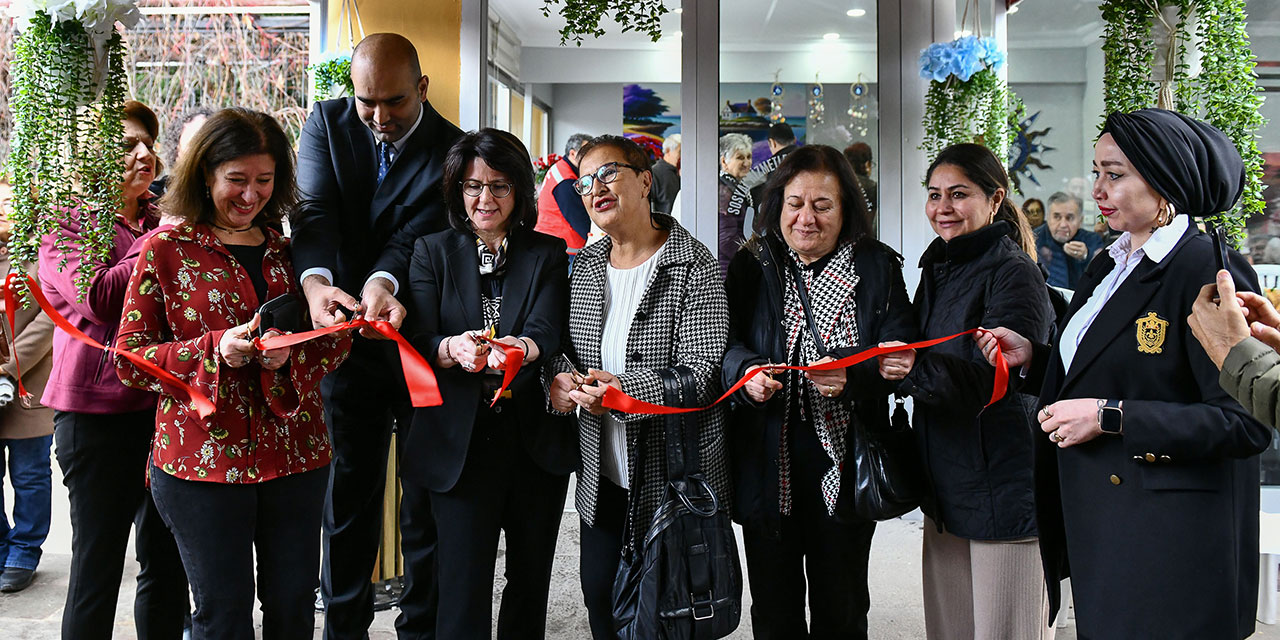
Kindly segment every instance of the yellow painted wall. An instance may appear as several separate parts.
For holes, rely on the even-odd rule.
[[[409,38],[418,51],[423,73],[429,77],[429,100],[436,110],[448,120],[457,124],[459,117],[460,80],[460,52],[461,0],[359,0],[359,12],[365,33],[394,32]],[[338,28],[343,2],[339,0],[329,0],[327,37],[324,47],[326,52],[348,48],[347,26],[344,21],[340,33]],[[356,42],[360,39],[358,28],[355,33]]]

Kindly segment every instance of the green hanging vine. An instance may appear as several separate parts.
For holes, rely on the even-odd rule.
[[[353,97],[355,93],[351,73],[351,55],[341,54],[308,66],[307,70],[313,72],[315,80],[314,91],[314,96],[317,101],[338,97]],[[339,88],[346,93],[335,95],[334,88]]]
[[[946,146],[964,142],[975,142],[986,146],[999,158],[1008,158],[1010,146],[1016,136],[1015,117],[1022,109],[1021,103],[997,73],[1007,58],[993,39],[968,36],[945,43],[934,43],[921,52],[919,64],[921,76],[931,81],[925,98],[924,137],[919,147],[931,162]]]
[[[62,227],[67,223],[79,228],[78,248],[84,255],[75,280],[82,297],[89,287],[92,267],[106,259],[114,243],[114,218],[121,207],[123,162],[120,144],[123,137],[123,104],[125,92],[124,44],[114,27],[116,20],[136,21],[136,6],[117,0],[81,9],[98,12],[87,25],[79,17],[49,13],[41,7],[25,6],[24,25],[15,43],[10,104],[15,119],[8,166],[13,188],[11,258],[17,271],[37,259],[42,237],[52,236],[64,268],[67,254],[73,247]]]
[[[656,43],[661,38],[662,32],[660,21],[662,16],[669,12],[662,0],[543,0],[542,12],[545,17],[550,17],[553,12],[558,12],[564,19],[566,24],[560,32],[562,47],[571,40],[579,47],[586,36],[597,38],[606,34],[600,23],[609,13],[621,27],[621,32],[636,31],[643,33]],[[564,8],[555,9],[562,3]]]
[[[1104,0],[1101,10],[1104,21],[1104,121],[1106,114],[1159,106],[1197,117],[1221,129],[1236,145],[1244,160],[1246,175],[1245,191],[1235,208],[1208,219],[1215,223],[1224,223],[1238,248],[1244,242],[1246,218],[1263,211],[1262,158],[1256,143],[1256,133],[1267,123],[1259,111],[1263,99],[1258,90],[1253,57],[1246,28],[1245,0]],[[1176,21],[1169,25],[1170,39],[1157,43],[1153,34],[1153,23],[1169,23],[1169,14],[1176,14]],[[1199,74],[1192,75],[1192,41],[1201,58]],[[1157,57],[1162,46],[1165,64],[1157,68]]]

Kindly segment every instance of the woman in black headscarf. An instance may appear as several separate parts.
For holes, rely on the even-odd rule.
[[[1191,220],[1229,209],[1240,196],[1245,178],[1240,154],[1220,130],[1172,111],[1149,109],[1110,116],[1095,147],[1093,196],[1111,228],[1124,233],[1086,269],[1053,346],[1036,345],[1003,327],[978,336],[988,358],[998,340],[1010,364],[1024,366],[1028,382],[1042,381],[1036,470],[1039,531],[1051,601],[1056,611],[1060,579],[1071,577],[1080,638],[1240,639],[1253,634],[1258,577],[1259,453],[1269,445],[1271,435],[1219,387],[1217,370],[1193,336],[1186,319],[1202,283],[1215,279],[1215,245]],[[1242,289],[1257,291],[1256,278],[1241,255],[1229,250],[1226,266]]]

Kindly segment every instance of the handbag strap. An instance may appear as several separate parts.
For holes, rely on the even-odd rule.
[[[699,472],[700,464],[697,442],[698,418],[696,413],[666,415],[665,424],[667,463],[667,476],[669,481],[682,481]],[[677,365],[670,368],[662,369],[658,371],[664,390],[664,401],[669,406],[691,406],[697,399],[696,379],[691,368],[685,365]]]
[[[828,354],[827,350],[811,309],[807,288],[800,270],[792,260],[788,259],[788,263],[793,276],[799,297],[816,347],[819,354],[824,356]]]

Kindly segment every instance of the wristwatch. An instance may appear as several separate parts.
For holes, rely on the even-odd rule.
[[[1098,413],[1097,417],[1099,426],[1103,433],[1114,435],[1120,435],[1123,430],[1123,412],[1120,400],[1104,400],[1098,399]]]

